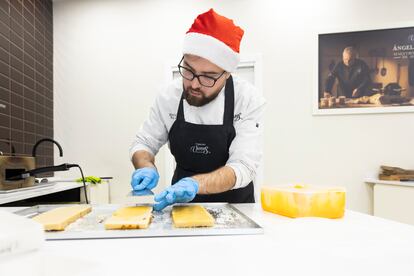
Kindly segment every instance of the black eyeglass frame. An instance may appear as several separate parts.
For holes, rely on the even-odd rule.
[[[213,77],[201,74],[200,75],[196,74],[190,69],[184,66],[181,66],[182,61],[184,60],[184,56],[183,56],[178,65],[179,72],[181,76],[187,80],[191,81],[195,79],[193,78],[197,78],[197,79],[200,84],[201,85],[205,87],[210,87],[208,88],[214,87],[217,81],[223,76],[226,71],[223,71],[217,78],[213,78]],[[205,85],[200,81],[200,77],[204,77],[210,79],[214,81],[212,86]],[[185,77],[181,71],[182,68],[192,73],[193,77],[191,78],[189,78]]]

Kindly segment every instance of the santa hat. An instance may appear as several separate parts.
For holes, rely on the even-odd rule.
[[[183,54],[190,54],[202,57],[217,65],[227,72],[233,72],[236,68],[239,62],[239,51],[240,43],[244,33],[242,29],[234,24],[232,20],[218,14],[212,9],[202,14],[198,15],[191,27],[185,35],[183,49]]]

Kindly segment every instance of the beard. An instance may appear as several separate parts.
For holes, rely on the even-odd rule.
[[[198,89],[193,89],[189,86],[186,90],[183,84],[184,96],[189,105],[200,107],[209,103],[217,97],[220,92],[222,88],[219,89],[209,96],[206,96],[203,92]]]

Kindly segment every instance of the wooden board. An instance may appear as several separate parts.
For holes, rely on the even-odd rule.
[[[33,221],[34,220],[41,223],[46,231],[61,231],[65,229],[69,224],[84,216],[91,211],[91,207],[87,205],[77,205],[75,206],[62,207],[56,208],[51,210],[33,217]]]
[[[383,165],[381,166],[382,174],[387,175],[414,175],[414,170],[407,170],[397,167],[385,166]]]
[[[379,177],[380,180],[398,181],[405,180],[410,180],[414,179],[414,174],[410,175],[397,175],[399,174],[393,175],[388,175],[380,174]]]
[[[110,218],[105,221],[104,226],[105,224],[105,229],[110,230],[139,229],[143,229],[148,228],[152,218],[152,207],[148,206],[133,206],[129,207],[124,207],[119,209],[114,212]]]
[[[414,170],[408,170],[397,167],[388,166],[382,165],[381,168],[381,172],[379,175],[379,179],[382,180],[400,181],[401,180],[410,180],[414,179]]]
[[[203,206],[199,205],[191,205],[187,206],[174,206],[172,210],[172,216],[173,222],[175,227],[181,228],[192,227],[210,227],[214,226],[215,222],[213,217]]]

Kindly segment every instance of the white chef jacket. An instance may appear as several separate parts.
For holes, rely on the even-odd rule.
[[[245,187],[254,179],[262,157],[261,141],[262,117],[265,105],[265,101],[251,84],[237,76],[233,76],[234,90],[234,124],[236,135],[231,144],[229,150],[229,158],[226,164],[234,170],[236,178],[234,189]],[[168,134],[175,120],[183,90],[182,78],[178,78],[172,82],[157,95],[155,102],[150,111],[149,118],[145,121],[136,135],[130,148],[130,156],[131,160],[134,153],[139,150],[144,150],[155,156],[159,150],[168,140]],[[223,124],[224,104],[224,86],[218,96],[213,100],[207,104],[199,107],[189,105],[185,99],[183,104],[184,116],[186,122],[197,124],[207,124],[214,125]]]

